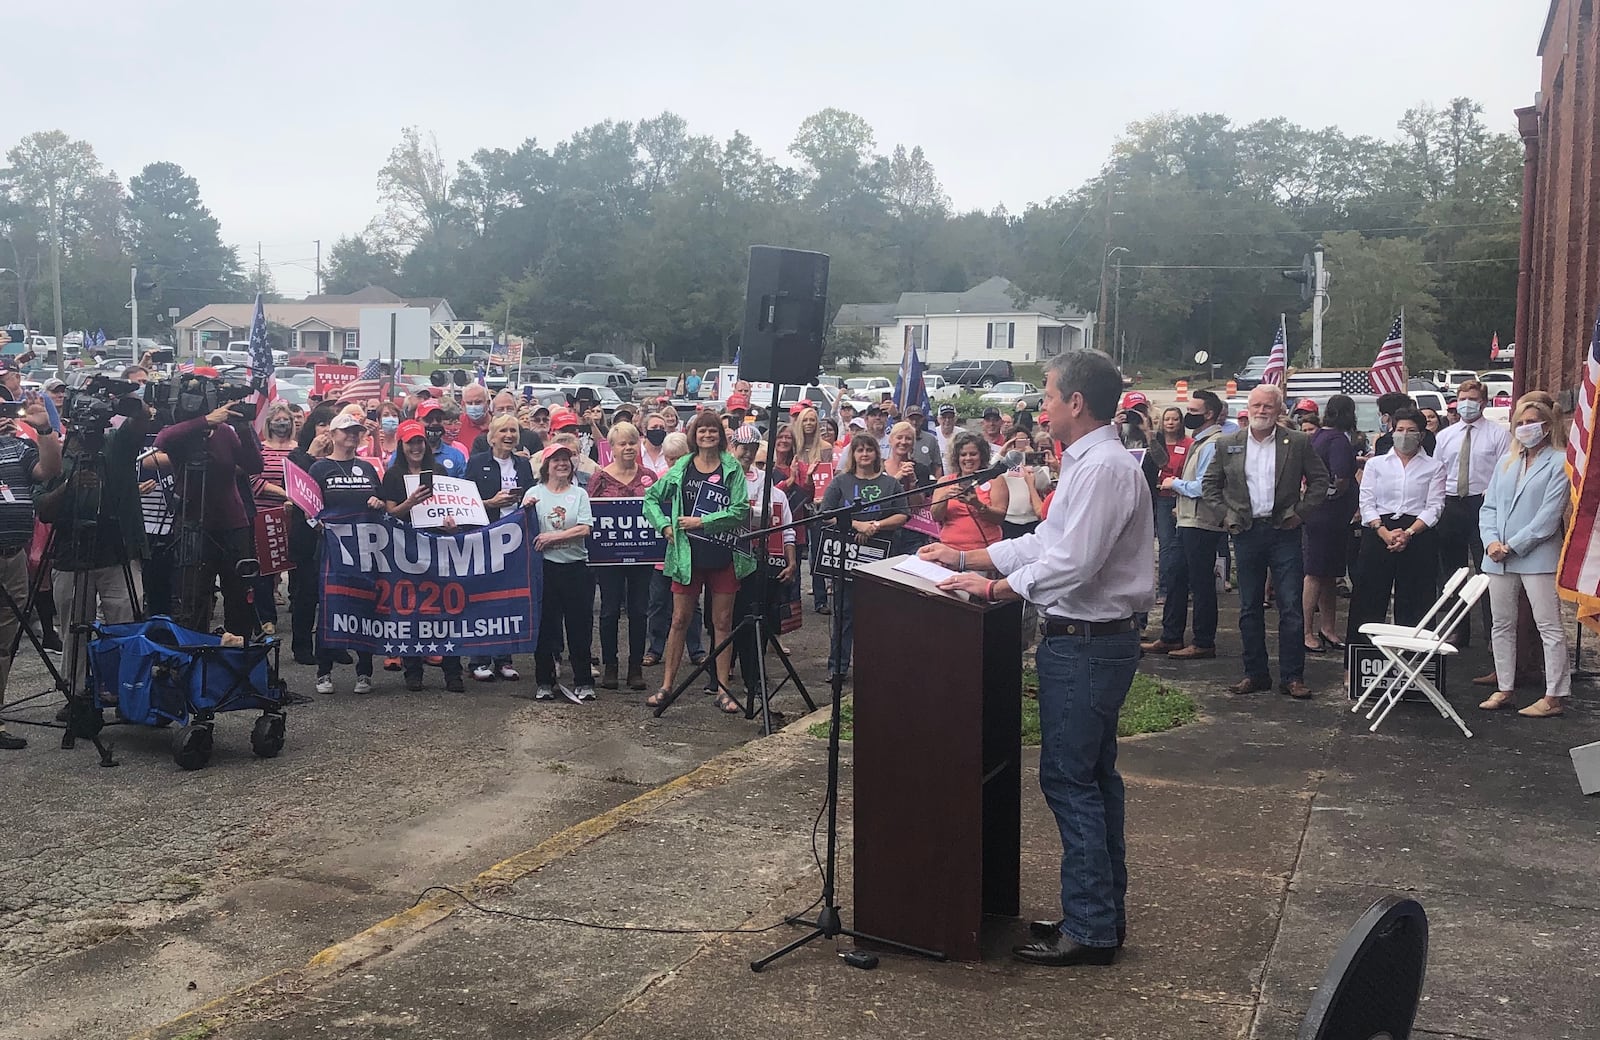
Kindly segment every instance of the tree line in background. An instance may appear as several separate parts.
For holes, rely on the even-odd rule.
[[[362,233],[338,239],[325,267],[324,293],[350,292],[376,283],[406,296],[444,296],[456,310],[534,338],[540,353],[653,342],[662,362],[732,356],[742,325],[746,249],[755,242],[819,250],[831,254],[830,304],[894,301],[901,291],[961,291],[997,273],[1027,292],[1093,309],[1120,264],[1115,325],[1106,313],[1101,329],[1131,365],[1183,365],[1199,348],[1228,363],[1266,350],[1281,311],[1300,321],[1295,354],[1303,362],[1310,320],[1297,288],[1279,275],[1322,240],[1332,277],[1323,358],[1328,365],[1369,363],[1397,310],[1406,309],[1408,355],[1414,370],[1447,363],[1485,366],[1492,333],[1508,338],[1514,315],[1521,161],[1516,138],[1486,128],[1481,105],[1463,98],[1408,110],[1387,141],[1273,119],[1240,126],[1219,115],[1159,115],[1129,125],[1096,178],[1015,214],[1006,210],[955,212],[921,147],[881,149],[864,118],[830,107],[805,119],[789,147],[790,164],[765,154],[740,132],[724,142],[691,133],[685,120],[670,112],[634,123],[605,121],[548,148],[529,138],[513,150],[481,149],[451,166],[431,134],[408,127],[377,176],[380,211]],[[15,304],[19,284],[35,327],[48,327],[51,219],[60,222],[67,327],[124,325],[128,264],[151,276],[151,306],[190,309],[272,288],[225,244],[193,181],[172,163],[152,163],[124,187],[83,142],[49,131],[22,140],[0,175],[0,264],[22,274],[0,275],[0,314]]]

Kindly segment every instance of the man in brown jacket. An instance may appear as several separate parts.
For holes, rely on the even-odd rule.
[[[1250,392],[1247,405],[1248,427],[1217,438],[1214,461],[1204,476],[1202,496],[1207,505],[1222,512],[1226,529],[1231,535],[1237,569],[1245,678],[1229,690],[1237,695],[1271,689],[1272,681],[1266,645],[1264,596],[1268,570],[1274,583],[1278,616],[1280,691],[1301,700],[1311,695],[1304,681],[1305,648],[1303,643],[1301,525],[1304,516],[1324,502],[1329,486],[1327,470],[1305,434],[1278,426],[1285,409],[1282,391],[1276,385],[1261,385]]]

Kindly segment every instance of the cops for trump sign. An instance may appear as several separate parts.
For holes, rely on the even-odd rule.
[[[533,652],[537,639],[542,582],[542,557],[531,548],[537,522],[529,512],[520,510],[481,529],[439,535],[367,513],[324,518],[323,592],[320,635],[323,645],[394,656],[483,655]]]

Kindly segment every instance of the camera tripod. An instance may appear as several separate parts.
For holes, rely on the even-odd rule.
[[[36,509],[50,501],[49,496],[63,496],[68,503],[61,519],[53,525],[37,574],[46,575],[61,557],[61,542],[66,541],[65,556],[79,569],[67,571],[74,578],[70,605],[61,605],[64,640],[62,670],[56,667],[29,623],[36,614],[43,581],[37,576],[30,580],[28,599],[21,605],[1,586],[0,596],[19,619],[19,631],[5,652],[13,659],[24,635],[31,641],[53,679],[52,688],[10,703],[11,710],[59,690],[67,701],[52,723],[7,716],[5,722],[62,729],[61,748],[72,749],[79,736],[94,743],[103,767],[116,766],[110,747],[99,738],[104,724],[91,683],[89,640],[95,632],[94,620],[98,598],[93,579],[98,568],[83,565],[97,559],[103,545],[111,547],[125,586],[132,619],[142,616],[137,586],[124,542],[118,531],[101,543],[102,497],[106,488],[106,462],[99,443],[88,442],[79,434],[70,432],[62,456],[72,467],[59,485],[37,496]],[[88,513],[94,520],[81,519]]]
[[[754,592],[749,610],[707,654],[701,664],[694,667],[652,712],[658,719],[699,676],[710,670],[714,677],[717,659],[749,631],[755,642],[756,676],[743,676],[748,693],[743,715],[747,719],[754,718],[759,700],[764,735],[770,735],[773,730],[771,700],[787,683],[792,682],[809,711],[816,711],[816,706],[778,637],[768,613],[773,585],[766,543],[768,534],[781,532],[796,525],[785,525],[740,535],[753,541],[756,564]],[[773,482],[772,461],[776,456],[778,384],[774,384],[767,432],[768,474],[763,481],[760,516],[770,519]],[[769,647],[775,651],[788,677],[769,688],[766,652]]]

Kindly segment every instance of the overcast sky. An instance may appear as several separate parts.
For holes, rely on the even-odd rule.
[[[54,0],[4,5],[8,73],[0,103],[0,149],[37,130],[57,129],[87,141],[124,180],[151,161],[173,161],[199,180],[203,199],[249,264],[259,243],[283,293],[311,292],[316,238],[325,254],[338,236],[359,231],[377,210],[375,174],[406,124],[432,130],[451,163],[480,147],[513,147],[529,136],[547,147],[604,118],[634,120],[672,109],[696,132],[724,139],[739,129],[781,159],[802,118],[828,105],[855,111],[875,128],[878,147],[922,145],[958,209],[1023,206],[1069,190],[1094,173],[1126,123],[1162,110],[1221,112],[1240,122],[1280,115],[1302,124],[1388,137],[1406,106],[1467,95],[1484,102],[1491,127],[1514,131],[1513,108],[1529,104],[1538,85],[1537,45],[1547,0],[1351,0],[1316,6],[1284,0],[1056,0],[1052,2],[823,0],[758,5],[710,0],[584,2],[297,0],[246,4],[220,0]]]

